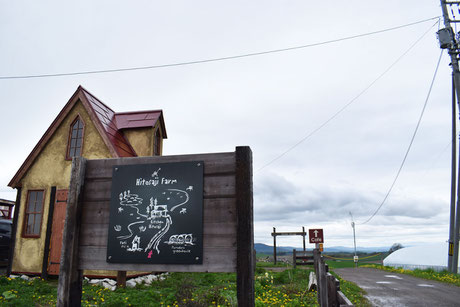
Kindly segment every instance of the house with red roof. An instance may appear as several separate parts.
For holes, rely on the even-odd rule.
[[[9,272],[41,275],[42,277],[59,274],[59,269],[62,241],[62,235],[65,219],[68,188],[70,180],[71,162],[73,157],[80,156],[90,159],[97,159],[162,155],[163,139],[167,138],[162,110],[138,111],[117,113],[81,86],[79,86],[33,149],[9,183],[10,187],[17,189],[17,195],[12,237],[14,241],[8,268]],[[106,272],[83,272],[87,275],[108,275]]]

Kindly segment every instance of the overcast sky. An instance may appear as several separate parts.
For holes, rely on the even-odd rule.
[[[361,226],[378,208],[394,179],[410,141],[427,95],[440,53],[436,36],[437,20],[433,19],[410,26],[358,38],[289,51],[208,63],[138,71],[42,78],[0,80],[0,91],[2,152],[0,156],[0,198],[14,200],[17,194],[7,184],[48,127],[80,84],[116,111],[163,109],[168,137],[164,144],[164,155],[234,151],[236,146],[247,145],[253,150],[254,178],[255,242],[272,244],[271,231],[300,231],[302,227],[324,229],[326,246],[353,246],[350,211],[356,220],[357,246],[388,246],[397,242],[408,245],[447,241],[450,203],[451,103],[451,73],[448,56],[444,54],[423,119],[401,175],[387,201],[371,221]],[[199,1],[80,1],[72,5],[61,1],[0,1],[0,77],[98,70],[158,65],[226,57],[313,44],[386,29],[441,16],[439,0],[340,1]],[[314,131],[350,102],[346,109],[292,150],[280,157],[285,152]],[[278,244],[301,246],[301,238],[281,237]],[[402,56],[417,41],[416,45]]]

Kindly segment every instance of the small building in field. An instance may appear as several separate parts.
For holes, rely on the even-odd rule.
[[[7,268],[13,273],[40,274],[41,276],[58,275],[62,242],[62,236],[65,219],[67,198],[72,158],[78,156],[95,159],[162,155],[163,141],[167,136],[162,110],[140,111],[117,113],[85,89],[80,85],[52,123],[9,183],[10,187],[17,189],[16,207],[13,221],[14,253]],[[85,271],[85,275],[114,275],[96,271]]]
[[[2,199],[0,199],[0,219],[11,219],[12,217],[13,212],[13,208],[15,204],[15,202],[13,201]]]

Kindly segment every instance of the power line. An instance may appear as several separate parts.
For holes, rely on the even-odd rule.
[[[157,65],[110,69],[73,72],[57,73],[49,73],[33,75],[5,76],[0,76],[0,80],[15,79],[48,78],[46,77],[59,77],[80,75],[95,74],[110,73],[130,71],[155,69],[189,65],[237,59],[242,58],[289,51],[313,47],[358,38],[395,30],[415,25],[439,18],[438,16],[411,23],[406,24],[371,32],[336,39],[315,43],[305,45],[272,50],[225,57],[200,60]]]
[[[439,24],[439,18],[438,21],[434,24],[419,38],[399,57],[385,70],[365,88],[357,95],[330,117],[315,129],[302,138],[293,145],[255,171],[258,172],[277,161],[316,133],[323,128],[353,103],[366,92],[379,80],[397,64],[405,55],[415,47],[436,24]]]
[[[442,56],[442,49],[437,63],[437,64],[425,101],[420,115],[415,129],[403,159],[395,177],[392,183],[383,200],[375,212],[364,222],[359,225],[363,225],[369,222],[378,212],[384,204],[391,192],[401,172],[409,153],[420,125],[422,119],[428,102],[437,73],[440,63]]]

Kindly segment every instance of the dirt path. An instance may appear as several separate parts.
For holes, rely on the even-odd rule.
[[[460,306],[460,287],[434,281],[417,278],[407,275],[388,272],[381,270],[366,268],[343,268],[333,270],[344,279],[355,283],[360,287],[367,292],[366,298],[375,306],[392,306],[396,307],[403,306]]]

